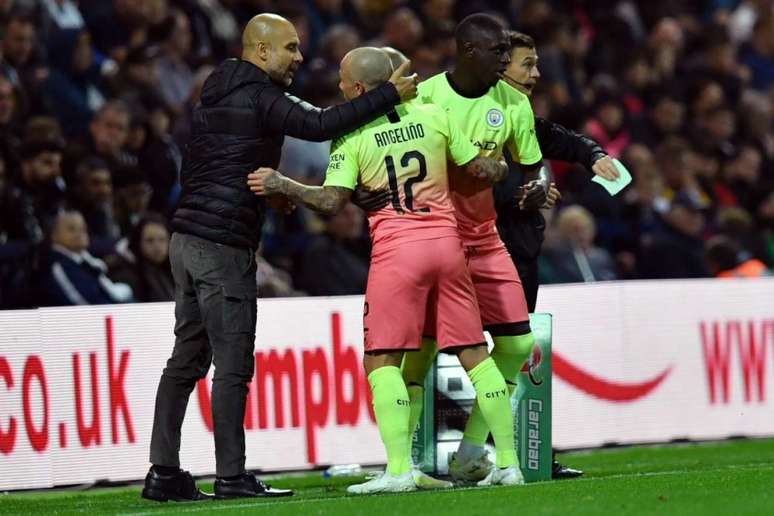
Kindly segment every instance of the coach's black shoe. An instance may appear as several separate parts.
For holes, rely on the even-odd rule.
[[[198,489],[192,476],[188,471],[179,470],[170,474],[161,473],[152,467],[146,476],[145,483],[141,496],[146,499],[162,502],[167,502],[168,500],[179,501],[201,501],[213,499],[213,495],[205,493]]]
[[[582,470],[574,469],[566,466],[562,464],[555,460],[552,460],[552,479],[569,479],[576,478],[583,475],[584,473]]]
[[[279,489],[273,488],[259,480],[252,473],[245,473],[235,479],[217,478],[214,485],[215,497],[219,499],[246,497],[277,497],[292,496],[294,491],[287,489]]]

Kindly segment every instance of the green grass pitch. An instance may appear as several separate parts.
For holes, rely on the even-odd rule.
[[[261,500],[246,499],[186,504],[170,502],[163,504],[141,500],[139,487],[105,489],[41,491],[0,495],[0,514],[119,514],[152,515],[165,513],[305,515],[396,515],[400,516],[455,515],[472,516],[561,514],[566,515],[600,514],[619,515],[659,514],[706,515],[774,514],[774,440],[740,440],[699,444],[622,448],[563,454],[559,458],[568,464],[585,470],[587,475],[578,479],[537,483],[520,487],[462,488],[445,491],[354,497],[345,495],[345,486],[363,477],[325,479],[318,473],[303,476],[272,479],[271,483],[279,487],[291,487],[297,489],[297,495],[290,499]],[[211,491],[212,484],[200,482],[201,487]]]

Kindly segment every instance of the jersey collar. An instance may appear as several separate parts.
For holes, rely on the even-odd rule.
[[[443,74],[446,80],[453,91],[458,95],[465,98],[474,99],[482,97],[491,89],[491,87],[484,89],[480,94],[472,95],[468,95],[462,92],[455,83],[451,77],[451,73],[447,71]]]

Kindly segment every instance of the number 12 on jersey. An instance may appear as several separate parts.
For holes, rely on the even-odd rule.
[[[412,212],[430,212],[429,207],[415,208],[414,204],[413,185],[422,181],[427,177],[427,167],[424,155],[418,151],[414,150],[404,153],[400,160],[400,165],[404,168],[408,168],[412,160],[417,160],[419,167],[419,173],[415,176],[408,178],[403,185],[405,202],[405,209]],[[401,213],[406,213],[401,205],[399,195],[399,186],[396,172],[395,163],[391,155],[385,158],[385,165],[387,169],[390,190],[392,194],[392,205],[396,212]]]

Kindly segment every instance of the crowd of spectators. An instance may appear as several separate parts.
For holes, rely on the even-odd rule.
[[[167,255],[169,232],[166,223],[179,195],[179,175],[190,128],[190,117],[204,81],[219,60],[239,55],[241,29],[249,18],[260,12],[278,12],[296,24],[305,60],[290,91],[321,107],[338,102],[338,62],[348,50],[360,45],[391,46],[407,54],[421,79],[453,67],[455,24],[467,14],[484,11],[499,15],[510,26],[536,39],[542,77],[532,97],[534,113],[592,136],[633,172],[633,185],[615,198],[590,181],[590,172],[560,162],[550,164],[564,198],[550,214],[540,276],[545,283],[637,278],[666,278],[746,275],[753,269],[763,273],[774,265],[774,0],[641,1],[637,0],[296,0],[0,0],[0,308],[47,305],[172,300],[174,289]],[[270,213],[259,255],[258,289],[262,296],[358,294],[364,291],[369,249],[364,213],[351,206],[328,220],[301,208],[289,215]],[[281,172],[305,183],[320,184],[325,172],[329,145],[285,139]]]

